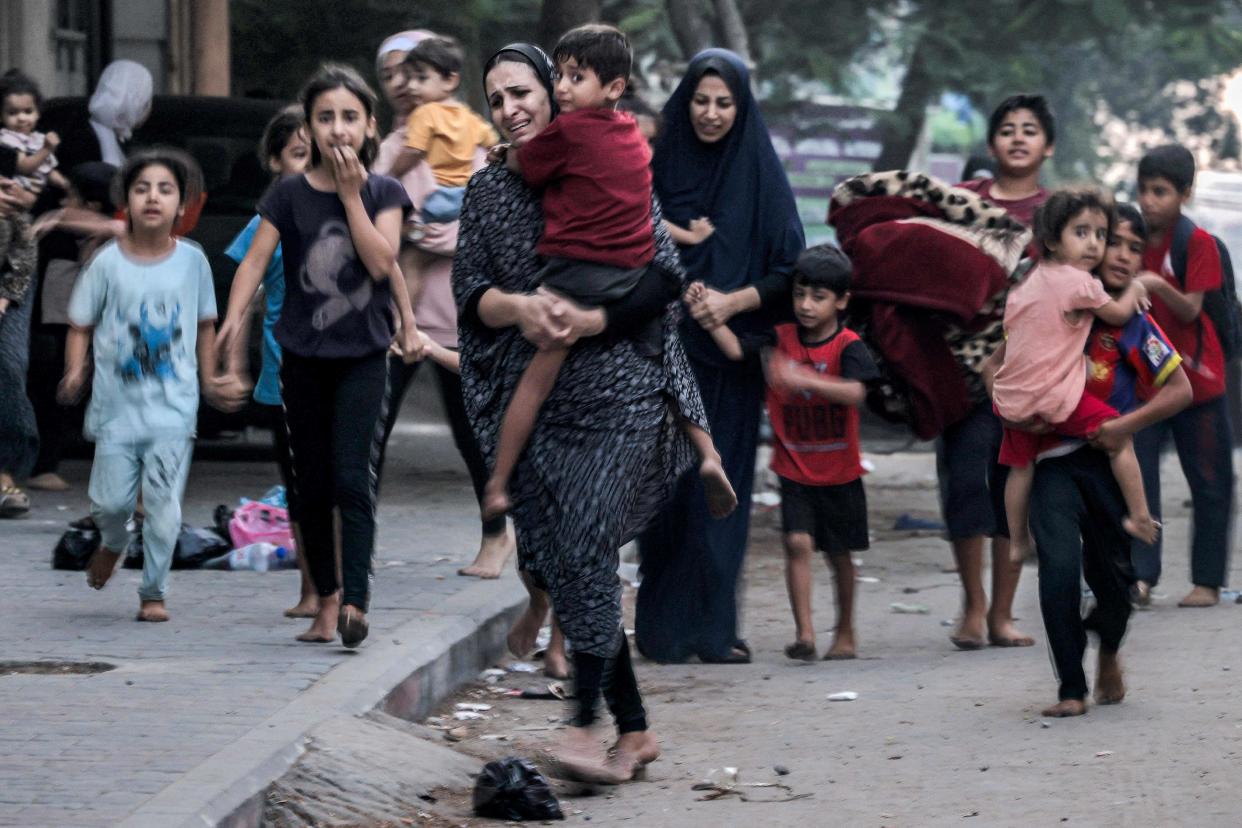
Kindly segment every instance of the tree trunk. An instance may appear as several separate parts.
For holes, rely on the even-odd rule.
[[[710,24],[706,16],[706,9],[701,0],[665,0],[671,28],[684,56],[688,60],[700,51],[712,45],[712,33]]]
[[[723,44],[729,49],[738,54],[747,65],[751,65],[747,30],[735,0],[714,0],[717,21]]]
[[[550,51],[561,35],[572,28],[586,23],[599,21],[601,7],[600,0],[543,0],[539,26],[539,42]]]
[[[930,49],[926,36],[920,35],[914,47],[898,101],[893,112],[885,117],[883,125],[883,146],[880,154],[873,164],[873,170],[880,171],[902,168],[907,165],[917,142],[925,121],[927,107],[935,91],[935,83],[930,71]]]

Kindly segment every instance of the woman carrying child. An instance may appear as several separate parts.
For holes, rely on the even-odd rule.
[[[376,150],[375,95],[353,68],[326,64],[308,82],[300,98],[311,138],[311,164],[305,173],[278,182],[259,203],[260,222],[247,253],[235,274],[226,319],[220,330],[221,349],[237,364],[236,349],[247,309],[279,243],[288,276],[285,299],[274,334],[282,349],[281,384],[304,549],[319,598],[319,613],[299,640],[328,643],[339,633],[346,647],[356,647],[368,634],[366,616],[375,532],[375,436],[388,400],[386,355],[394,333],[391,305],[394,301],[401,317],[401,349],[410,355],[419,351],[412,310],[396,264],[400,227],[410,203],[398,181],[366,172]],[[338,594],[332,513],[340,509],[343,594]]]
[[[1113,223],[1112,203],[1096,190],[1055,192],[1035,213],[1035,236],[1043,257],[1027,277],[1008,294],[1004,318],[1006,341],[993,358],[1001,362],[992,390],[997,413],[1007,424],[1043,422],[1062,436],[1092,437],[1106,421],[1117,418],[1117,410],[1084,391],[1087,377],[1083,351],[1094,317],[1119,327],[1150,305],[1143,284],[1133,281],[1116,297],[1110,296],[1093,273],[1103,261]],[[1013,559],[1023,561],[1033,550],[1028,524],[1030,488],[1042,436],[1006,425],[998,459],[1011,468],[1005,485],[1005,506],[1008,518]],[[1127,438],[1109,453],[1113,471],[1125,497],[1129,514],[1121,521],[1126,533],[1151,543],[1160,528],[1149,513],[1132,441]]]
[[[617,573],[619,549],[659,509],[675,477],[692,463],[691,445],[678,424],[681,417],[704,427],[706,420],[669,309],[670,293],[663,281],[603,309],[586,310],[537,289],[541,261],[533,251],[545,225],[539,196],[508,168],[495,164],[472,177],[463,206],[460,242],[452,279],[460,311],[461,369],[466,406],[485,456],[494,456],[499,425],[517,383],[539,346],[572,346],[518,464],[511,488],[520,569],[532,592],[532,602],[514,632],[532,643],[547,610],[547,597],[573,646],[577,693],[575,719],[559,755],[565,768],[578,777],[621,783],[660,752],[647,722],[621,621],[621,588]],[[494,124],[514,147],[520,148],[549,125],[554,115],[553,66],[545,53],[530,44],[512,44],[494,55],[484,67],[485,89]],[[665,313],[662,356],[645,357],[626,333]],[[606,759],[591,730],[601,692],[615,718],[619,738]],[[676,249],[659,224],[659,209],[651,209],[658,265],[680,275]]]
[[[749,649],[739,636],[737,594],[747,541],[759,424],[765,385],[757,351],[732,361],[713,342],[708,330],[726,324],[744,340],[770,328],[773,313],[788,317],[790,305],[790,275],[805,241],[792,191],[750,90],[749,73],[739,56],[725,50],[711,49],[697,55],[663,110],[664,128],[654,147],[654,186],[670,222],[702,239],[699,244],[683,245],[679,252],[690,279],[707,286],[688,307],[693,319],[683,321],[681,335],[708,412],[709,426],[740,507],[723,520],[711,518],[699,477],[685,476],[658,520],[640,539],[642,582],[638,595],[636,637],[641,653],[659,662],[682,662],[695,655],[707,663],[744,663],[750,660]]]

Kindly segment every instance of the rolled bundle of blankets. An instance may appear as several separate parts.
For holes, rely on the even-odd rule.
[[[1005,211],[967,189],[953,187],[930,176],[903,170],[858,175],[836,186],[827,217],[854,266],[849,322],[877,356],[883,378],[869,394],[868,407],[887,419],[907,423],[919,438],[929,440],[966,415],[973,405],[987,397],[980,375],[981,365],[1003,340],[1002,319],[1008,288],[1026,272],[1024,255],[1033,235]]]

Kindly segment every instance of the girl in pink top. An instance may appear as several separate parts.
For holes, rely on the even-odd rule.
[[[1036,456],[1041,447],[1041,431],[1053,431],[1064,436],[1091,438],[1103,422],[1118,417],[1118,412],[1085,391],[1087,369],[1084,348],[1095,316],[1111,325],[1122,325],[1149,305],[1146,289],[1135,282],[1114,300],[1091,273],[1102,261],[1112,229],[1112,203],[1100,193],[1090,189],[1057,191],[1036,211],[1034,228],[1042,259],[1025,280],[1010,291],[1004,314],[1006,342],[992,359],[1003,361],[992,383],[993,404],[1005,424],[999,462],[1010,467],[1005,490],[1005,501],[1014,559],[1022,560],[1034,549],[1028,526],[1029,503]],[[1109,453],[1111,466],[1130,513],[1122,522],[1126,532],[1151,544],[1160,529],[1149,513],[1132,441],[1127,440],[1122,447]]]

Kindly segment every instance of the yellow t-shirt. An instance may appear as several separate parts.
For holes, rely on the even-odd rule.
[[[439,186],[464,186],[468,181],[472,171],[475,147],[491,147],[499,141],[496,131],[470,108],[458,102],[426,102],[418,107],[408,117],[406,128],[406,146],[423,152]]]

